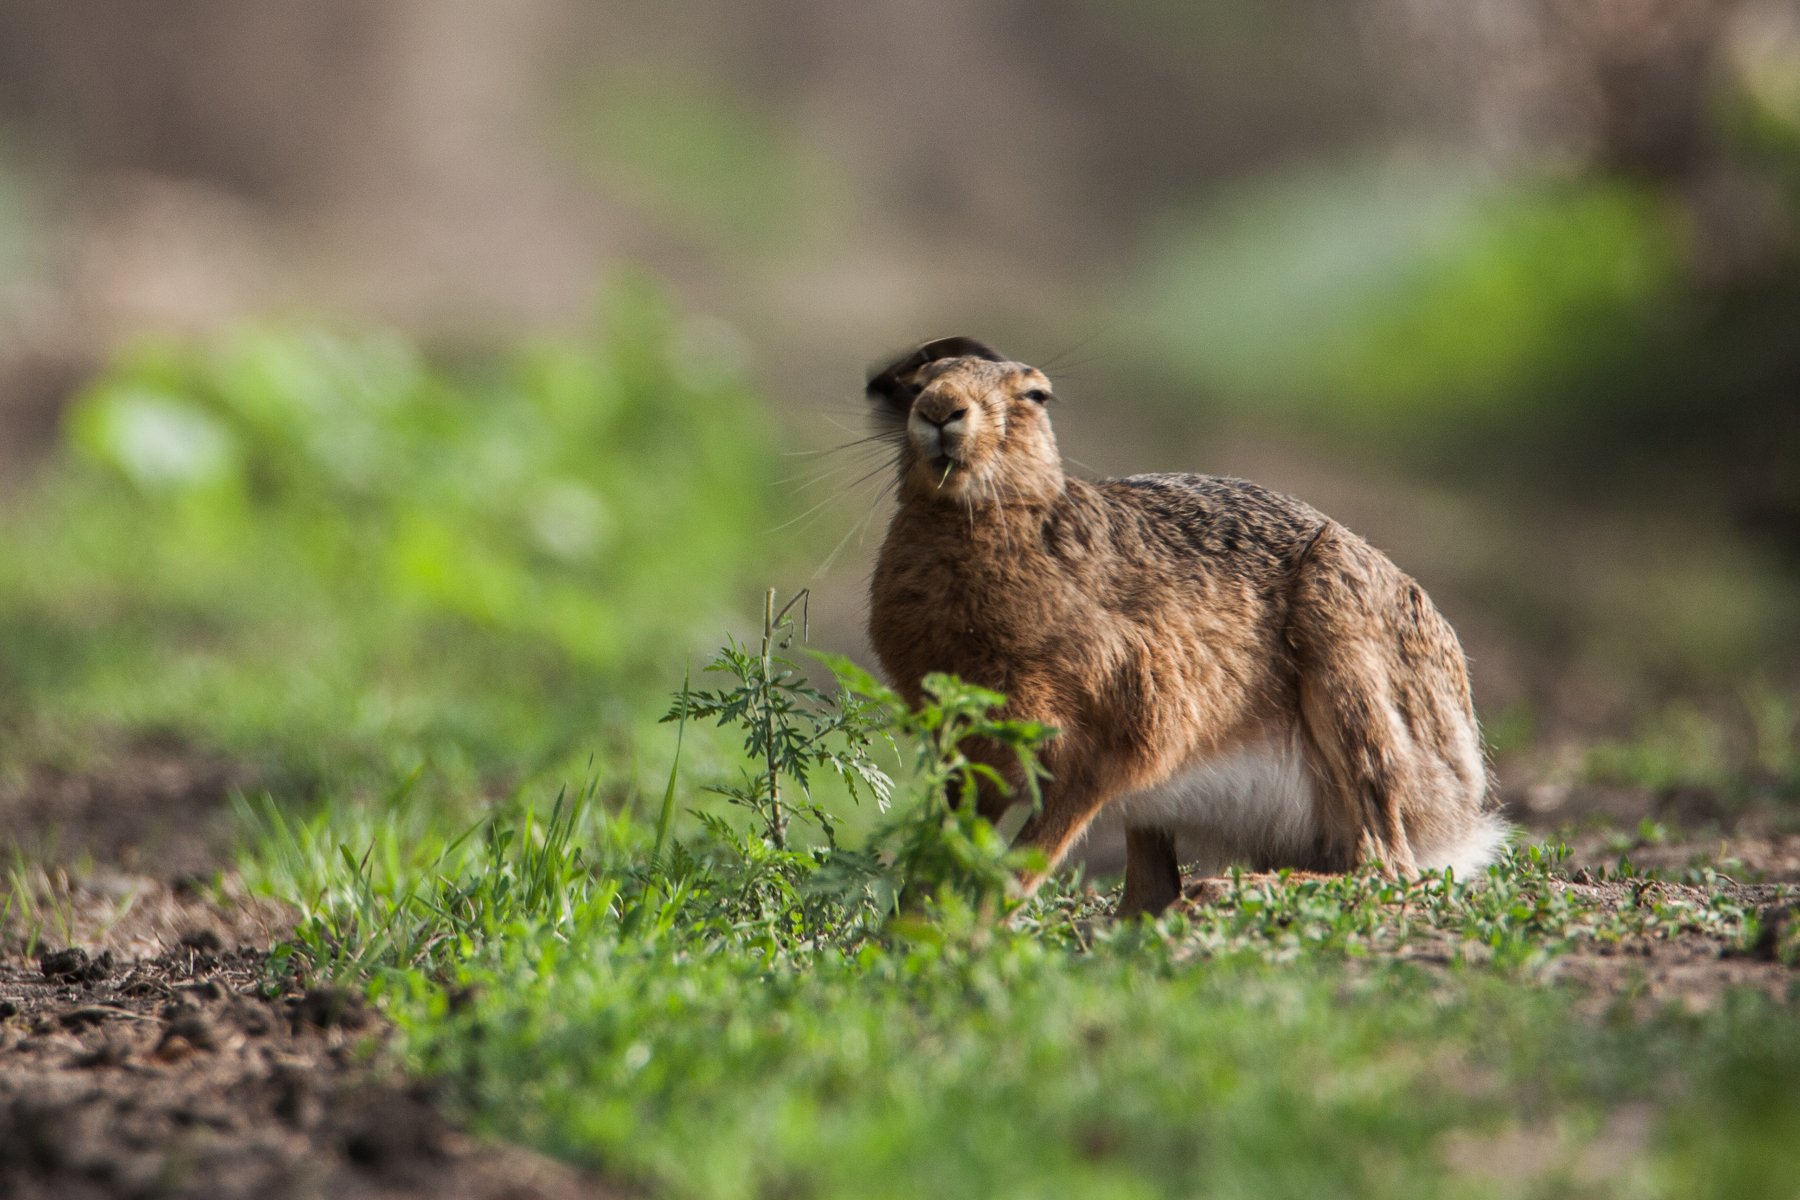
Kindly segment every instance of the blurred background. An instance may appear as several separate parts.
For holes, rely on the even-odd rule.
[[[1464,635],[1508,803],[1531,820],[1582,813],[1717,820],[1800,786],[1800,4],[1793,0],[1296,0],[603,4],[570,0],[162,0],[6,0],[0,16],[0,757],[15,812],[60,788],[103,805],[106,761],[208,781],[313,781],[345,761],[429,760],[486,779],[606,746],[623,762],[690,651],[753,622],[763,586],[812,587],[812,640],[862,657],[862,591],[882,526],[879,461],[829,449],[864,433],[859,388],[868,365],[920,338],[966,332],[1051,369],[1064,454],[1093,475],[1176,469],[1246,476],[1304,497],[1368,536],[1419,577]]]

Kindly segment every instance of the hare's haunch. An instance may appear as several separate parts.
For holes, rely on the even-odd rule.
[[[1212,871],[1231,863],[1336,872],[1376,860],[1400,874],[1447,866],[1466,876],[1492,861],[1507,831],[1491,807],[1463,652],[1452,630],[1413,580],[1364,540],[1305,504],[1240,480],[1191,475],[1145,475],[1090,482],[1065,475],[1046,411],[1050,380],[968,338],[930,342],[875,375],[867,387],[883,421],[900,434],[899,502],[873,575],[869,632],[893,685],[916,704],[924,675],[947,671],[1008,696],[1007,712],[1062,731],[1046,748],[1043,801],[1018,834],[1057,864],[1104,806],[1116,806],[1127,827],[1127,875],[1121,912],[1158,911],[1180,895],[1176,835]],[[991,745],[971,749],[1017,783],[1018,765]],[[976,797],[983,814],[997,820],[1011,801],[997,790]]]

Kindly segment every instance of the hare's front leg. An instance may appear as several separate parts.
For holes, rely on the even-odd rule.
[[[1018,882],[1021,895],[1031,896],[1079,840],[1100,810],[1123,791],[1119,767],[1078,737],[1065,733],[1054,743],[1044,759],[1050,774],[1042,789],[1042,803],[1020,829],[1013,846],[1040,850],[1047,860],[1041,870],[1021,872]],[[1181,895],[1181,877],[1173,832],[1167,830],[1128,826],[1125,887],[1115,915],[1121,918],[1162,912]]]
[[[1056,868],[1083,834],[1110,795],[1078,772],[1071,778],[1053,778],[1042,790],[1042,805],[1025,822],[1013,842],[1014,848],[1033,848],[1042,852],[1046,860],[1042,869],[1021,871],[1018,881],[1020,894],[1029,897]]]

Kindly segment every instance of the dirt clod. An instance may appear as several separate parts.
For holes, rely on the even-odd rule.
[[[130,1057],[130,1051],[124,1044],[109,1038],[94,1049],[73,1059],[71,1065],[78,1069],[90,1069],[122,1066]]]
[[[92,957],[81,947],[71,947],[61,950],[40,952],[39,957],[40,970],[45,977],[80,984],[92,984],[106,979],[113,972],[114,960],[109,950]]]
[[[66,1029],[79,1030],[99,1025],[113,1016],[118,1011],[99,1006],[83,1006],[64,1011],[56,1015],[57,1022]]]
[[[203,954],[216,955],[223,953],[225,947],[222,939],[214,930],[203,927],[185,929],[179,936],[179,945]]]
[[[345,1151],[350,1159],[365,1169],[390,1173],[407,1168],[419,1159],[441,1159],[445,1154],[450,1129],[438,1110],[422,1095],[409,1091],[391,1099],[377,1110],[365,1107],[352,1118],[344,1135]]]
[[[156,1049],[158,1056],[165,1056],[170,1047],[178,1043],[184,1044],[190,1050],[212,1051],[218,1048],[218,1039],[210,1022],[198,1013],[183,1014],[168,1022]]]
[[[368,1013],[361,995],[339,987],[321,987],[307,990],[291,1007],[291,1020],[296,1031],[304,1027],[323,1029],[341,1028],[349,1030],[360,1030],[368,1024]]]

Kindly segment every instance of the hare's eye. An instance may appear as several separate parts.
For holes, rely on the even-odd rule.
[[[1052,399],[1050,391],[1040,388],[1032,388],[1023,393],[1024,398],[1039,404],[1046,404]]]

